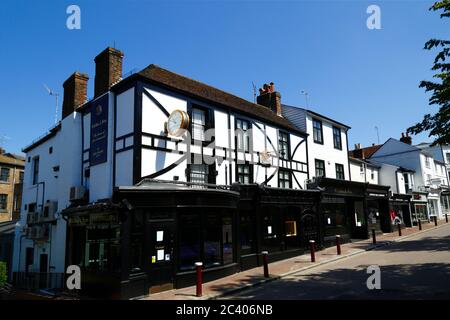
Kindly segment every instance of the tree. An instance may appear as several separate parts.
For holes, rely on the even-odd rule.
[[[439,109],[434,115],[426,114],[422,121],[407,129],[407,133],[417,134],[426,131],[430,131],[429,136],[436,137],[431,145],[442,144],[450,144],[450,64],[448,60],[450,59],[450,40],[431,39],[425,43],[424,49],[429,50],[436,48],[442,49],[435,58],[433,67],[430,69],[437,72],[432,77],[438,80],[436,82],[428,81],[421,81],[419,88],[425,88],[425,92],[431,92],[432,94],[429,100],[429,105],[438,105]],[[439,18],[450,17],[450,0],[442,0],[435,3],[428,9],[434,11],[442,10]]]
[[[6,282],[7,278],[7,272],[6,263],[1,261],[0,262],[0,290],[3,287]]]

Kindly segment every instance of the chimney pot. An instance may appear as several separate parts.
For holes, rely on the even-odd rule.
[[[269,86],[268,84],[263,84],[263,90],[260,89],[260,94],[257,98],[257,104],[264,106],[268,108],[279,116],[282,116],[281,101],[281,95],[279,92],[271,91],[274,90],[274,85],[272,81]]]
[[[122,79],[122,66],[123,52],[114,48],[108,47],[99,54],[94,60],[96,65],[95,84],[95,98],[103,94],[108,91],[111,87],[113,85]]]

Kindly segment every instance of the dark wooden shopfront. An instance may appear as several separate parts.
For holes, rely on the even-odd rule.
[[[142,296],[168,289],[188,286],[195,283],[195,262],[204,262],[204,282],[239,272],[236,225],[239,194],[229,190],[217,188],[200,188],[163,184],[149,184],[133,187],[121,187],[115,190],[113,205],[104,205],[101,210],[99,205],[71,208],[65,212],[69,222],[68,235],[68,264],[79,264],[82,269],[82,289],[84,294],[91,296],[123,299]],[[108,223],[93,225],[92,218],[101,214],[112,217]],[[104,255],[98,255],[98,245],[92,250],[98,242]],[[81,218],[83,222],[75,223]]]
[[[366,201],[367,213],[368,229],[370,234],[372,229],[378,233],[382,233],[391,232],[391,222],[389,206],[389,186],[376,185],[368,184],[366,187]]]
[[[234,184],[231,189],[240,193],[239,214],[239,253],[241,270],[252,268],[262,264],[261,251],[268,251],[270,261],[275,261],[302,254],[309,249],[309,240],[315,240],[320,247],[322,240],[322,233],[318,208],[320,197],[320,192],[311,190],[299,190],[276,188],[253,184],[247,185]]]
[[[351,239],[364,239],[368,238],[368,226],[366,204],[365,200],[367,183],[364,183],[320,177],[308,185],[308,189],[322,190],[322,196],[320,208],[321,214],[321,225],[324,235],[324,246],[334,245],[335,241],[335,237],[338,233],[345,242]]]
[[[411,201],[412,195],[404,194],[393,194],[390,198],[389,206],[393,213],[401,219],[401,223],[406,227],[412,227],[414,224],[412,216],[411,207]],[[385,232],[391,232],[395,231],[395,226],[391,220],[390,227],[391,230]]]

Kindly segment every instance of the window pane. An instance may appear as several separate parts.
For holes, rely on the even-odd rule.
[[[196,164],[192,164],[190,167],[191,170],[190,175],[190,182],[199,183],[208,183],[208,166],[206,165]]]
[[[232,220],[231,215],[228,215],[222,218],[222,234],[223,240],[222,238],[223,248],[223,262],[224,264],[228,264],[233,262],[233,241],[232,224]]]
[[[200,261],[200,223],[199,216],[194,214],[181,214],[179,219],[180,239],[180,251],[179,256],[180,264],[180,270],[185,270],[194,269],[196,262]]]
[[[4,210],[3,211],[7,209],[7,195],[5,194],[1,194],[0,197],[0,210]]]
[[[206,122],[205,112],[201,110],[197,109],[193,109],[192,112],[192,136],[194,140],[198,140],[203,141],[204,139],[204,134]]]
[[[221,265],[221,250],[220,246],[221,228],[221,222],[217,214],[210,214],[206,216],[205,227],[204,253],[205,267],[209,267]]]
[[[296,221],[285,221],[286,236],[288,237],[292,236],[296,236],[297,234],[297,228]]]
[[[0,172],[0,181],[8,182],[9,181],[10,169],[8,168],[2,168]]]

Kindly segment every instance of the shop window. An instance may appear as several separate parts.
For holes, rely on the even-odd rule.
[[[120,226],[102,225],[97,226],[89,226],[87,229],[87,238],[85,246],[85,254],[84,265],[88,270],[96,272],[119,272],[121,266],[120,243]]]
[[[368,210],[368,218],[369,230],[373,229],[377,230],[381,230],[381,225],[379,202],[377,201],[372,201],[372,200],[367,202]]]
[[[285,221],[285,233],[287,237],[297,236],[297,226],[296,221]]]
[[[262,242],[263,246],[263,250],[266,250],[270,252],[274,252],[282,250],[280,246],[280,240],[277,235],[280,233],[280,226],[282,215],[280,215],[279,208],[272,208],[268,207],[261,210],[266,213],[263,216],[263,221],[262,225],[263,229],[263,240]]]
[[[224,216],[222,219],[222,244],[223,260],[223,264],[229,264],[233,262],[233,240],[232,223],[232,219],[231,215],[227,215],[229,216]]]
[[[355,224],[356,227],[361,227],[365,225],[366,225],[364,210],[364,205],[362,201],[355,201],[354,206]]]
[[[427,206],[424,204],[415,204],[414,207],[413,220],[416,221],[419,219],[422,220],[426,220],[428,219],[427,212]]]
[[[221,224],[220,217],[216,214],[208,214],[205,219],[204,232],[204,263],[205,267],[212,267],[221,265]]]
[[[141,211],[136,211],[131,217],[131,223],[130,246],[130,270],[133,274],[133,272],[140,272],[144,269],[143,256],[144,232],[144,224],[143,219],[144,213]]]
[[[343,199],[336,199],[335,203],[323,203],[323,210],[325,222],[325,236],[333,236],[337,234],[341,234],[341,235],[349,233],[348,229],[348,225],[346,211],[346,207],[345,203]]]
[[[196,262],[200,261],[200,220],[199,215],[195,214],[182,214],[179,218],[179,224],[178,222],[179,230],[179,264],[180,270],[187,270],[194,269]]]
[[[255,241],[255,222],[251,218],[251,213],[247,212],[241,212],[240,217],[240,234],[241,250],[241,254],[248,254],[256,252]]]

